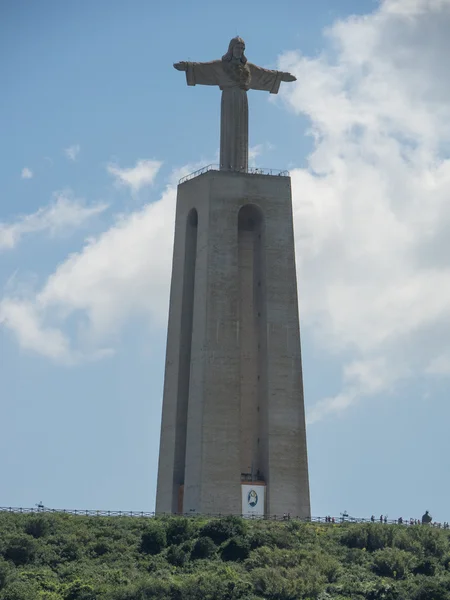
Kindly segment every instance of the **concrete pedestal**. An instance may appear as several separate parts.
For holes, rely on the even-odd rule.
[[[290,177],[219,171],[209,171],[179,185],[178,189],[174,248],[156,508],[157,513],[179,512],[180,487],[184,513],[221,514],[242,514],[241,484],[253,478],[266,482],[265,514],[310,517],[310,506],[298,311]]]

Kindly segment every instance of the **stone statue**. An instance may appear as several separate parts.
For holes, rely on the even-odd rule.
[[[296,81],[295,77],[289,73],[265,69],[248,62],[245,56],[245,42],[239,37],[235,37],[230,41],[228,51],[221,59],[208,62],[179,62],[174,64],[175,69],[186,72],[187,85],[193,86],[197,84],[206,85],[218,85],[222,91],[221,108],[220,156],[220,170],[231,170],[246,171],[248,167],[248,108],[247,93],[248,89],[267,91],[274,94],[278,93],[281,81],[288,82]]]
[[[431,523],[432,519],[431,514],[430,516],[428,509],[422,517],[422,524],[427,524]]]

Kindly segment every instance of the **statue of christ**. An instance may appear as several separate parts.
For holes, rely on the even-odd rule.
[[[230,41],[228,51],[221,59],[208,62],[179,62],[174,64],[175,69],[186,72],[187,85],[193,86],[197,84],[206,85],[218,85],[222,91],[221,108],[220,156],[220,169],[244,171],[248,170],[248,108],[247,93],[248,89],[267,91],[274,94],[278,93],[281,81],[288,82],[296,81],[295,77],[289,73],[265,69],[248,62],[245,56],[245,43],[239,36]]]

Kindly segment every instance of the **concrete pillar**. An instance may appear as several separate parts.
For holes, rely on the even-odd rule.
[[[310,517],[310,508],[293,230],[290,177],[218,171],[210,171],[181,184],[178,189],[160,451],[156,512],[177,512],[181,485],[183,490],[183,513],[241,514],[241,474],[254,472],[266,482],[266,515],[288,512],[293,516]]]

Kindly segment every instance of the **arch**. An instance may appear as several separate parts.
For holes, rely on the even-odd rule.
[[[264,479],[264,473],[268,471],[266,467],[265,434],[265,416],[267,412],[266,388],[267,356],[266,332],[267,326],[265,260],[265,222],[263,210],[256,204],[249,203],[242,205],[238,213],[238,260],[239,306],[240,378],[240,438],[241,476],[243,480],[254,479]]]
[[[252,231],[262,226],[264,221],[264,215],[262,209],[258,205],[251,203],[242,205],[238,213],[238,230],[243,230]]]
[[[189,398],[190,375],[194,306],[198,226],[198,211],[193,207],[188,214],[186,219],[184,265],[183,274],[182,300],[179,347],[179,359],[177,397],[176,434],[174,480],[174,491],[177,496],[174,500],[175,505],[178,506],[178,496],[180,488],[184,485],[186,455],[187,421]]]
[[[198,225],[198,213],[196,209],[192,208],[188,214],[187,219],[187,226],[190,227],[196,228]]]

